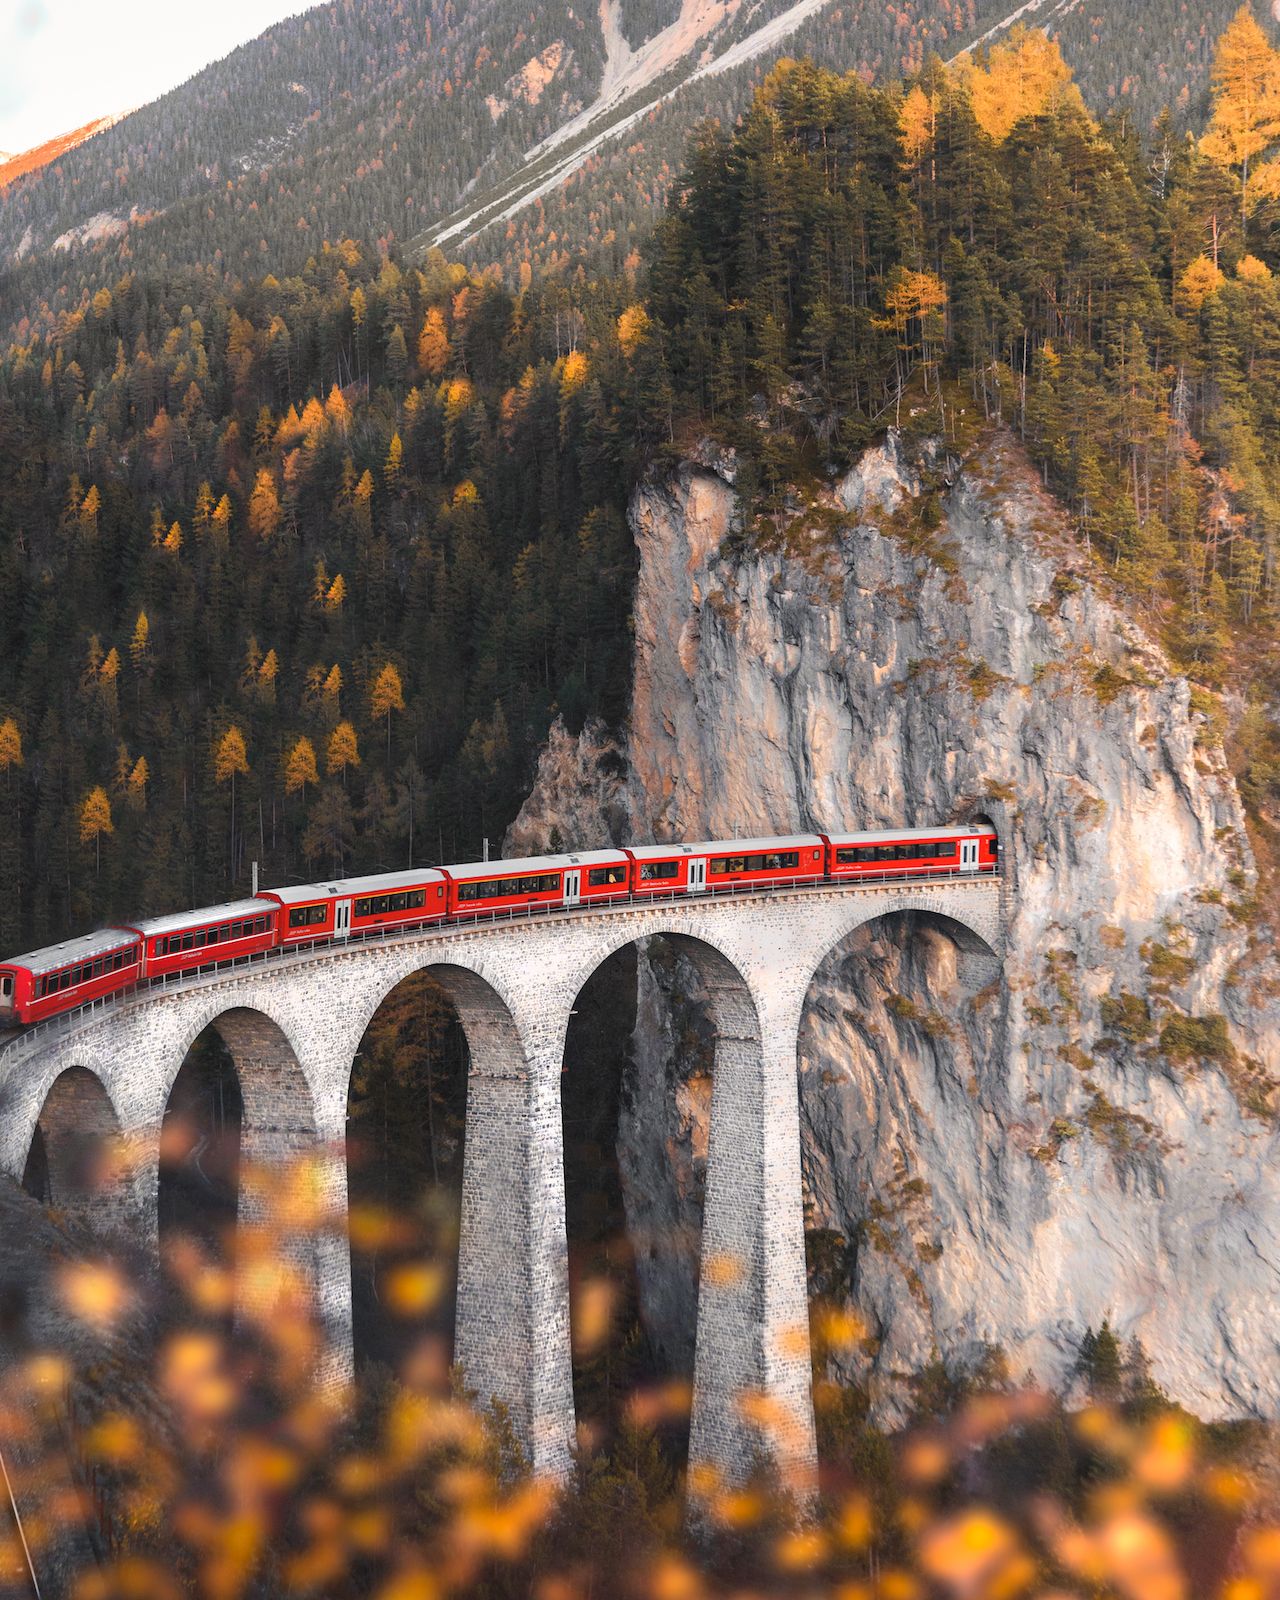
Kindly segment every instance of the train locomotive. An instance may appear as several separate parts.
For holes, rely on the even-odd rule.
[[[0,963],[0,1028],[25,1027],[133,988],[275,951],[335,944],[431,926],[667,897],[755,892],[781,887],[996,873],[1000,849],[994,827],[976,823],[945,828],[807,835],[643,846],[425,868],[263,891],[253,898],[108,928]]]

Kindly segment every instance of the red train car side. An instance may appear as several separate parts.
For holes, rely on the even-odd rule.
[[[133,931],[124,929],[107,929],[26,954],[0,966],[0,1022],[25,1026],[118,991],[137,981],[141,974],[141,941]]]
[[[635,894],[698,893],[805,880],[820,880],[825,876],[827,856],[825,840],[819,834],[680,844],[641,846],[627,849],[634,864],[632,888]]]
[[[629,859],[622,849],[553,856],[468,863],[443,869],[450,881],[449,916],[463,919],[532,907],[575,906],[584,902],[597,902],[626,895],[629,887]]]
[[[277,902],[281,908],[278,923],[278,942],[282,947],[320,940],[357,937],[388,927],[410,926],[436,920],[447,914],[447,876],[437,869],[419,868],[409,871],[264,891],[263,896]]]
[[[950,828],[863,832],[826,836],[830,877],[834,880],[891,875],[932,876],[998,871],[999,859],[997,830],[986,823]]]
[[[264,896],[147,920],[133,925],[131,929],[143,941],[144,976],[155,977],[197,969],[275,947],[278,904]]]

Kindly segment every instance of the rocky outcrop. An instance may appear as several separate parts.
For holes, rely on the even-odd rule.
[[[925,453],[910,461],[894,435],[821,500],[746,541],[729,467],[708,455],[636,493],[631,517],[641,556],[635,607],[636,658],[625,773],[597,812],[600,729],[576,743],[558,735],[514,836],[530,847],[556,826],[566,845],[632,837],[683,838],[889,825],[985,815],[1000,828],[1008,886],[1008,951],[998,980],[971,970],[943,926],[899,919],[867,928],[823,963],[809,994],[799,1060],[809,1226],[842,1251],[852,1300],[872,1336],[862,1371],[891,1415],[905,1375],[935,1355],[960,1366],[998,1343],[1015,1371],[1067,1382],[1085,1328],[1104,1319],[1144,1344],[1160,1384],[1203,1416],[1280,1412],[1275,1311],[1280,1294],[1280,1186],[1270,1075],[1280,1070],[1279,972],[1251,928],[1254,868],[1236,789],[1205,711],[1087,558],[1011,443],[996,439],[961,470]],[[623,1165],[632,1222],[696,1233],[697,1153],[706,1115],[677,1031],[660,1019],[661,971],[641,1015],[635,1062],[649,1073],[623,1121]],[[687,1347],[689,1248],[650,1263],[647,1304],[654,1333],[673,1351]]]

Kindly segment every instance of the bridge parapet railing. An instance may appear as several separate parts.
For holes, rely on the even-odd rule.
[[[965,869],[950,866],[904,876],[888,872],[860,873],[855,877],[797,876],[763,883],[711,885],[695,893],[683,888],[594,897],[574,904],[535,904],[470,912],[446,920],[438,918],[354,932],[339,941],[331,937],[301,941],[145,980],[29,1027],[0,1046],[0,1068],[28,1055],[53,1038],[70,1038],[107,1016],[200,989],[236,982],[260,969],[275,969],[326,958],[333,959],[365,948],[406,944],[427,938],[452,938],[489,931],[496,926],[568,916],[638,912],[664,905],[687,905],[764,896],[785,891],[918,890],[941,884],[952,887],[1002,882],[1003,872],[987,868]]]

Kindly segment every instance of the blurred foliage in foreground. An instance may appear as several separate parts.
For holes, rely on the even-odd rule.
[[[836,1596],[840,1600],[1060,1600],[1118,1596],[1123,1600],[1259,1600],[1280,1593],[1280,1528],[1268,1521],[1263,1476],[1270,1443],[1261,1427],[1205,1427],[1164,1398],[1136,1345],[1125,1349],[1106,1325],[1083,1341],[1072,1410],[1059,1399],[1010,1382],[1002,1354],[991,1350],[965,1375],[935,1364],[908,1382],[912,1421],[893,1436],[875,1426],[866,1395],[829,1379],[829,1364],[866,1337],[849,1313],[819,1299],[811,1307],[822,1473],[819,1501],[809,1510],[788,1503],[764,1470],[738,1488],[696,1476],[704,1512],[697,1534],[687,1529],[685,1473],[663,1440],[691,1403],[685,1384],[637,1389],[606,1449],[579,1455],[574,1480],[563,1492],[529,1475],[507,1416],[469,1400],[430,1315],[448,1275],[439,1261],[414,1253],[406,1215],[363,1205],[349,1219],[354,1253],[394,1259],[379,1288],[385,1306],[425,1329],[394,1374],[378,1367],[355,1393],[323,1383],[324,1336],[308,1310],[306,1277],[290,1266],[340,1224],[320,1203],[323,1171],[309,1164],[282,1175],[249,1174],[258,1220],[240,1224],[236,1276],[202,1245],[170,1235],[159,1275],[67,1228],[49,1279],[67,1337],[13,1358],[0,1378],[0,1440],[34,1568],[50,1593],[81,1549],[85,1566],[64,1590],[84,1600],[297,1595],[419,1600],[458,1595],[577,1600],[609,1596]],[[579,1355],[611,1338],[611,1292],[584,1278],[574,1300],[574,1340]],[[8,1517],[0,1550],[0,1586],[21,1594],[27,1555]]]

